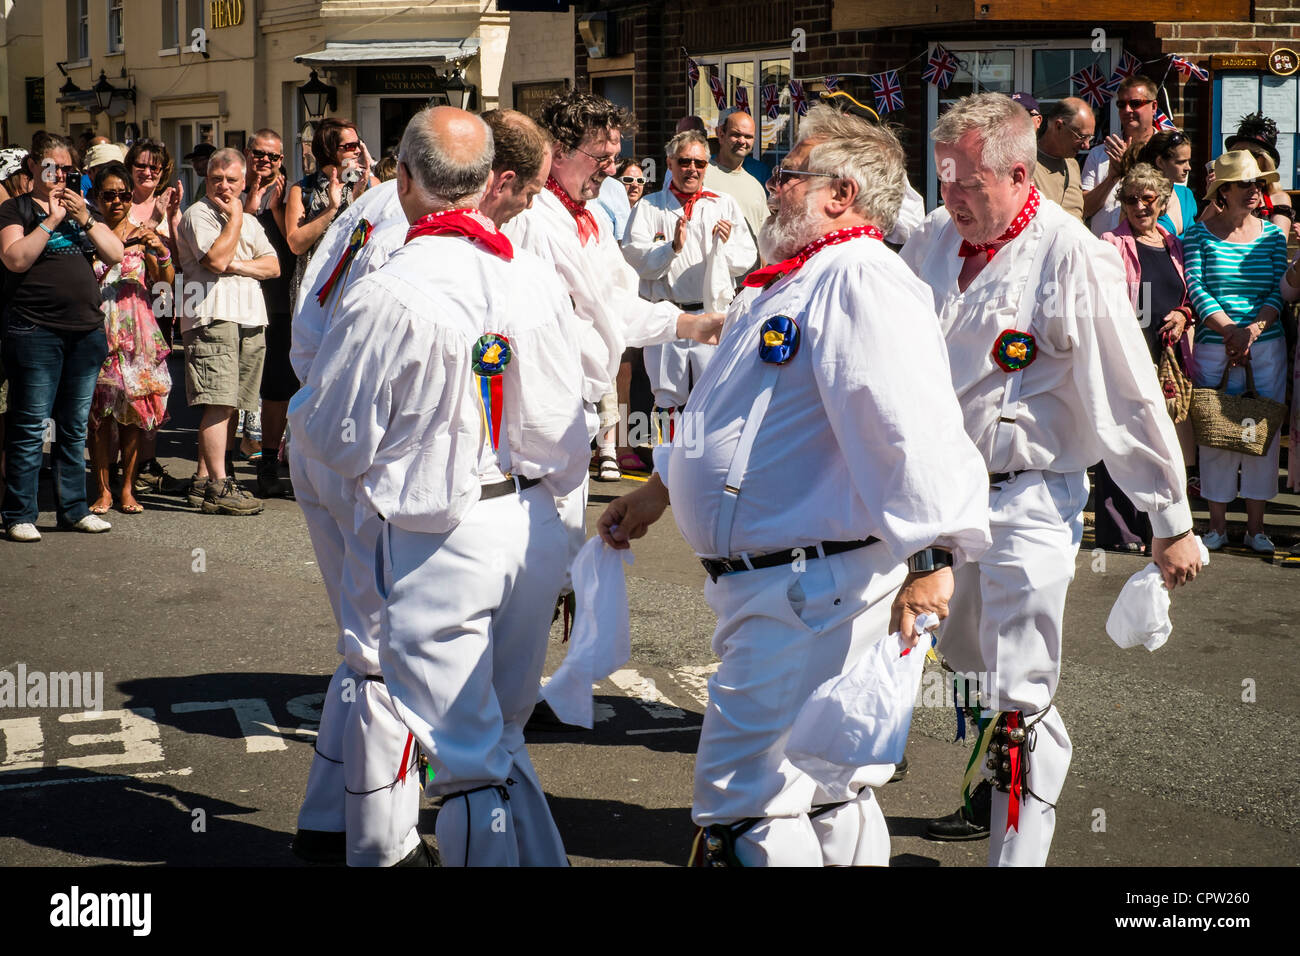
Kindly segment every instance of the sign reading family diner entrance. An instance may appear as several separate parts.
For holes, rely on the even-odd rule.
[[[441,90],[437,75],[432,68],[425,66],[395,66],[391,67],[358,67],[356,73],[356,94],[361,95],[431,94]]]
[[[236,26],[242,23],[244,15],[244,7],[243,0],[209,0],[209,27],[214,28],[220,28]]]

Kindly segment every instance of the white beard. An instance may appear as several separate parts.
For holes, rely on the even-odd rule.
[[[775,263],[792,256],[822,234],[824,224],[822,218],[814,209],[811,202],[805,201],[805,205],[785,222],[779,212],[770,217],[761,228],[758,240],[759,250],[764,262]]]

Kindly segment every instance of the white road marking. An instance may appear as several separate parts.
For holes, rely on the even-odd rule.
[[[230,709],[235,713],[248,753],[286,750],[287,746],[281,735],[281,730],[276,724],[266,700],[256,698],[220,701],[186,702],[172,704],[172,713],[190,713]]]
[[[187,776],[193,774],[193,768],[188,767],[171,770],[157,771],[132,774],[107,774],[90,777],[58,778],[10,784],[0,784],[0,791],[81,783],[93,783],[150,779],[166,776]]]
[[[71,746],[84,746],[117,742],[123,748],[121,753],[101,753],[82,756],[58,758],[57,766],[87,768],[113,765],[155,762],[164,760],[160,730],[154,719],[155,711],[151,708],[137,708],[128,710],[92,711],[59,715],[58,720],[64,723],[89,723],[116,720],[122,729],[117,733],[75,734],[69,737],[67,743]]]
[[[702,728],[698,725],[684,727],[670,727],[626,730],[624,734],[631,735],[653,734],[675,732],[685,732],[694,731],[699,732]]]
[[[707,707],[708,701],[707,683],[709,678],[720,667],[720,661],[708,665],[692,666],[684,666],[672,672],[675,678],[692,698],[703,707]]]
[[[608,679],[628,696],[639,701],[645,710],[655,719],[680,719],[686,716],[686,712],[677,706],[658,689],[654,681],[641,675],[634,669],[621,669],[611,674]]]
[[[43,737],[39,717],[23,717],[0,721],[0,736],[4,741],[4,758],[0,763],[0,772],[27,770],[42,768],[44,759]]]

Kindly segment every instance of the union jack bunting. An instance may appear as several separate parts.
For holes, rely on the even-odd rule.
[[[791,104],[798,116],[806,115],[808,111],[808,104],[806,94],[801,81],[796,79],[791,79],[788,84],[791,100]]]
[[[1204,81],[1209,80],[1209,74],[1207,70],[1192,63],[1188,60],[1184,58],[1176,56],[1171,56],[1171,64],[1184,78],[1189,80],[1195,78]]]
[[[687,70],[689,83],[692,88],[698,83],[700,75],[699,65],[691,58],[687,57]]]
[[[1128,78],[1139,74],[1142,69],[1142,62],[1125,50],[1119,64],[1112,73],[1112,79],[1118,76],[1122,79]]]
[[[828,75],[823,78],[823,80],[826,90],[832,92],[837,90],[839,77],[838,75]]]
[[[1100,108],[1113,96],[1113,90],[1108,90],[1106,80],[1095,65],[1088,65],[1070,77],[1076,87],[1078,95],[1086,100],[1095,108]]]
[[[720,110],[725,109],[727,105],[726,100],[725,91],[721,81],[710,69],[707,77],[709,86],[717,107]]]
[[[934,51],[930,54],[926,69],[922,76],[923,80],[937,86],[941,89],[946,89],[954,78],[958,63],[957,59],[940,44],[936,44]]]
[[[881,113],[903,109],[902,93],[897,70],[892,70],[870,76],[877,111]]]
[[[1154,124],[1155,128],[1158,132],[1169,131],[1176,131],[1178,128],[1168,116],[1162,111],[1157,109],[1154,116]]]
[[[750,107],[747,88],[742,85],[737,85],[734,95],[734,108],[747,114],[750,114]]]
[[[775,119],[779,116],[780,99],[778,88],[775,84],[767,84],[762,87],[762,104],[763,112],[770,118]]]

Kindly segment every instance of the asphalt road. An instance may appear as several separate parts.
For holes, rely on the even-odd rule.
[[[113,532],[97,536],[55,532],[48,511],[38,523],[46,538],[35,546],[0,541],[0,672],[69,672],[102,677],[101,713],[83,717],[89,702],[47,699],[44,707],[0,702],[0,864],[294,865],[288,849],[308,768],[320,701],[335,663],[333,623],[300,513],[293,501],[270,501],[260,517],[204,517],[177,499],[144,494],[144,515],[111,514]],[[1067,609],[1066,654],[1058,703],[1074,743],[1074,762],[1060,805],[1052,863],[1119,865],[1295,864],[1300,857],[1300,775],[1288,732],[1299,716],[1297,645],[1300,573],[1242,554],[1217,555],[1204,577],[1174,600],[1174,637],[1161,651],[1119,650],[1103,634],[1104,619],[1123,581],[1144,562],[1134,557],[1106,554],[1103,568],[1085,546]],[[714,621],[700,594],[703,574],[668,519],[639,544],[628,578],[632,617],[632,660],[596,693],[598,723],[590,732],[532,734],[530,747],[573,862],[582,866],[682,864],[692,835],[689,813],[693,759],[713,656],[708,643]],[[879,794],[893,835],[893,862],[900,865],[983,865],[986,843],[938,844],[921,838],[925,819],[953,811],[967,748],[954,743],[951,707],[918,707],[908,751],[912,772]],[[183,456],[193,437],[182,429],[165,434],[161,453],[177,474],[189,473]],[[592,523],[609,497],[635,487],[593,484]],[[557,629],[552,633],[548,672],[564,657]]]

